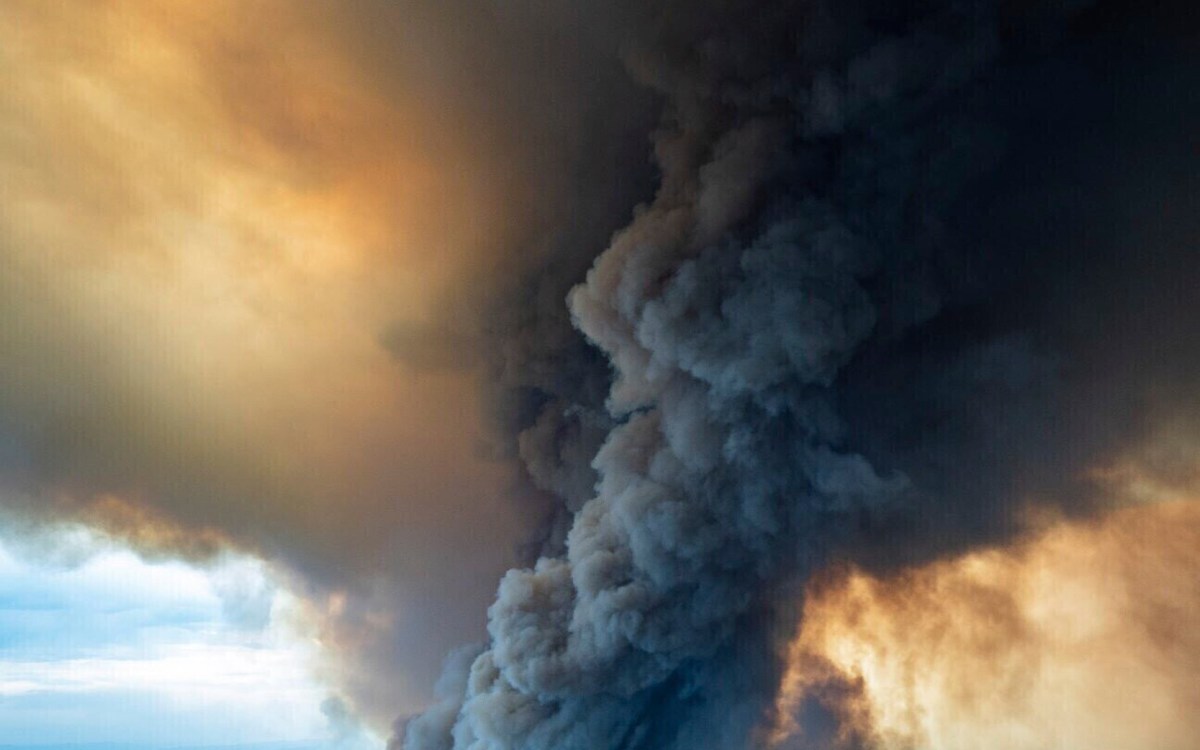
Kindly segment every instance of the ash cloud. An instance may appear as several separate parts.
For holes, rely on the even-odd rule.
[[[120,4],[87,11],[20,2],[4,21],[2,176],[11,193],[0,216],[0,485],[19,519],[82,519],[150,553],[204,558],[231,544],[271,559],[312,607],[348,711],[375,717],[413,710],[448,643],[480,636],[484,606],[523,526],[537,526],[491,606],[486,643],[454,653],[429,712],[405,721],[395,740],[410,747],[740,748],[757,742],[784,667],[775,654],[794,629],[803,583],[813,571],[845,558],[877,574],[1012,537],[1027,519],[1088,514],[1120,499],[1094,478],[1135,476],[1143,487],[1189,485],[1195,435],[1197,171],[1193,135],[1200,78],[1188,9],[1103,2],[582,2],[261,3]],[[490,431],[485,453],[519,469],[517,510],[492,500],[509,475],[471,455],[478,421]],[[483,420],[472,418],[472,377],[482,382]]]
[[[563,185],[605,181],[632,192],[627,140],[644,152],[648,96],[628,81],[614,51],[596,66],[605,31],[565,7],[546,15],[532,4],[418,3],[146,3],[135,1],[83,8],[18,1],[1,21],[0,109],[9,125],[0,137],[0,317],[0,506],[6,535],[56,537],[59,523],[85,523],[146,554],[204,562],[229,545],[264,558],[305,602],[331,663],[322,666],[349,709],[385,727],[397,710],[422,706],[447,648],[483,634],[484,610],[524,531],[523,510],[500,498],[510,470],[477,455],[477,387],[471,373],[431,371],[434,365],[476,363],[478,358],[433,356],[402,369],[377,342],[381,330],[416,331],[427,317],[434,335],[383,336],[407,353],[434,341],[443,352],[477,345],[482,334],[453,308],[435,310],[432,298],[491,292],[508,273],[533,287],[534,271],[566,264],[549,245],[602,245],[612,226],[591,226],[637,200],[575,201],[572,216],[541,197],[568,194]],[[543,341],[573,338],[565,309],[543,317],[535,307],[521,313]],[[609,86],[631,92],[610,115],[592,118],[586,98]],[[575,390],[586,387],[544,353],[538,376]],[[534,252],[527,241],[553,221],[561,238]],[[518,51],[506,42],[536,29],[543,40]],[[563,469],[548,486],[581,484]],[[523,396],[494,411],[529,411]],[[545,94],[575,103],[561,110],[547,104]],[[594,249],[572,261],[581,275]],[[446,549],[471,549],[450,564]],[[561,301],[573,278],[548,295]]]
[[[407,722],[394,744],[414,750],[462,748],[725,748],[754,746],[781,674],[771,646],[787,635],[793,613],[780,592],[837,559],[886,571],[1013,537],[1031,516],[1091,514],[1116,501],[1089,473],[1147,440],[1168,412],[1188,422],[1196,401],[1186,383],[1198,322],[1187,291],[1196,280],[1196,160],[1190,125],[1197,115],[1195,31],[1173,7],[1143,13],[1115,4],[930,3],[910,8],[878,3],[663,3],[626,10],[624,56],[633,76],[660,96],[664,110],[653,140],[659,188],[601,253],[567,301],[574,325],[610,362],[612,381],[604,403],[612,427],[590,462],[598,478],[590,497],[576,494],[581,443],[547,438],[561,429],[526,416],[520,456],[545,489],[565,494],[565,542],[504,577],[489,613],[489,641],[479,655],[450,664],[436,708]]]

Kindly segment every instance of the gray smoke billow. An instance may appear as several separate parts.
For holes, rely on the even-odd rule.
[[[562,500],[534,563],[505,575],[488,614],[488,643],[452,655],[431,708],[402,725],[394,744],[413,750],[740,748],[754,746],[779,675],[772,646],[793,624],[794,584],[833,559],[889,569],[1015,534],[1029,504],[1081,515],[1110,500],[1086,473],[1144,438],[1169,418],[1187,434],[1197,412],[1190,388],[1200,316],[1191,296],[1199,281],[1200,193],[1193,127],[1200,112],[1200,58],[1186,14],[1165,6],[1144,12],[1116,3],[920,2],[659,2],[619,9],[629,75],[658,97],[663,113],[652,137],[658,189],[594,260],[576,245],[544,279],[498,303],[492,359],[504,423],[533,484]]]

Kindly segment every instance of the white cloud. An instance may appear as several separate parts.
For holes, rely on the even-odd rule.
[[[147,563],[126,550],[100,551],[74,567],[49,567],[22,560],[0,542],[0,699],[6,706],[0,721],[0,742],[96,742],[225,744],[329,738],[332,731],[321,707],[328,694],[310,670],[318,646],[290,628],[297,600],[278,588],[260,561],[232,556],[210,569],[194,568],[177,562]]]

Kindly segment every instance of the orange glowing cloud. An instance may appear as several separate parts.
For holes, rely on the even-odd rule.
[[[843,721],[841,739],[890,750],[902,748],[1007,750],[1064,748],[1186,750],[1200,732],[1200,548],[1200,502],[1172,502],[1124,508],[1091,523],[1063,524],[1010,548],[975,553],[883,578],[849,569],[811,586],[801,632],[791,645],[772,740],[776,746],[804,746],[805,727],[793,718],[805,700],[822,703]]]
[[[59,4],[23,0],[7,5],[0,23],[0,187],[0,316],[0,406],[4,435],[17,446],[2,476],[4,505],[29,518],[85,522],[148,552],[202,557],[229,543],[276,559],[319,599],[325,591],[359,587],[362,599],[348,628],[357,643],[436,640],[411,659],[415,690],[400,676],[370,690],[380,722],[390,722],[398,708],[416,707],[440,660],[439,650],[479,635],[484,604],[510,558],[520,521],[498,497],[508,471],[480,458],[476,378],[467,372],[419,372],[398,365],[379,338],[396,321],[422,324],[439,315],[444,295],[464,274],[486,272],[501,209],[461,131],[442,122],[434,104],[392,82],[382,85],[340,34],[338,10],[283,2],[114,2]],[[436,550],[470,545],[472,557],[454,571],[436,571]],[[349,640],[332,621],[324,626],[331,644]]]

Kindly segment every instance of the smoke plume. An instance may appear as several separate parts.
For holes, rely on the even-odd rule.
[[[228,546],[262,557],[304,602],[329,659],[330,718],[397,726],[393,744],[412,750],[749,748],[771,743],[939,742],[944,723],[900,733],[877,710],[891,698],[821,636],[851,608],[879,609],[951,562],[996,550],[1024,562],[1029,536],[1119,515],[1129,502],[1192,501],[1197,485],[1200,206],[1195,127],[1200,112],[1197,26],[1184,2],[1143,8],[1121,0],[753,0],[227,2],[117,0],[84,6],[13,0],[0,20],[0,502],[6,534],[32,535],[63,522],[86,524],[145,554],[204,561]],[[880,588],[859,599],[815,584],[839,573]],[[919,664],[939,625],[894,646]],[[1048,641],[1005,630],[1019,655]],[[1162,576],[1180,576],[1192,558],[1165,556]],[[1116,545],[1153,544],[1155,524]],[[787,685],[825,691],[787,703]],[[997,586],[1020,586],[1021,575],[993,571]],[[1167,695],[1175,678],[1146,682]],[[1008,590],[1012,612],[1029,602]]]
[[[880,572],[1004,540],[1044,518],[1091,514],[1120,501],[1095,474],[1149,440],[1169,412],[1186,436],[1196,403],[1186,386],[1198,321],[1188,291],[1198,278],[1189,254],[1197,236],[1191,119],[1196,114],[1194,37],[1169,10],[1140,15],[1113,4],[922,3],[912,9],[879,3],[714,3],[668,3],[628,10],[625,58],[632,75],[657,94],[664,108],[654,140],[657,192],[614,237],[567,299],[575,327],[609,360],[612,380],[604,403],[611,426],[591,461],[595,491],[581,497],[574,473],[560,467],[543,486],[564,494],[566,539],[550,539],[534,564],[505,574],[489,614],[487,645],[450,661],[435,706],[402,727],[405,748],[731,748],[759,742],[782,666],[768,654],[794,621],[789,588],[831,562],[848,559]],[[545,413],[522,436],[521,455],[534,478],[580,454],[543,439]],[[595,405],[551,402],[564,419]]]

